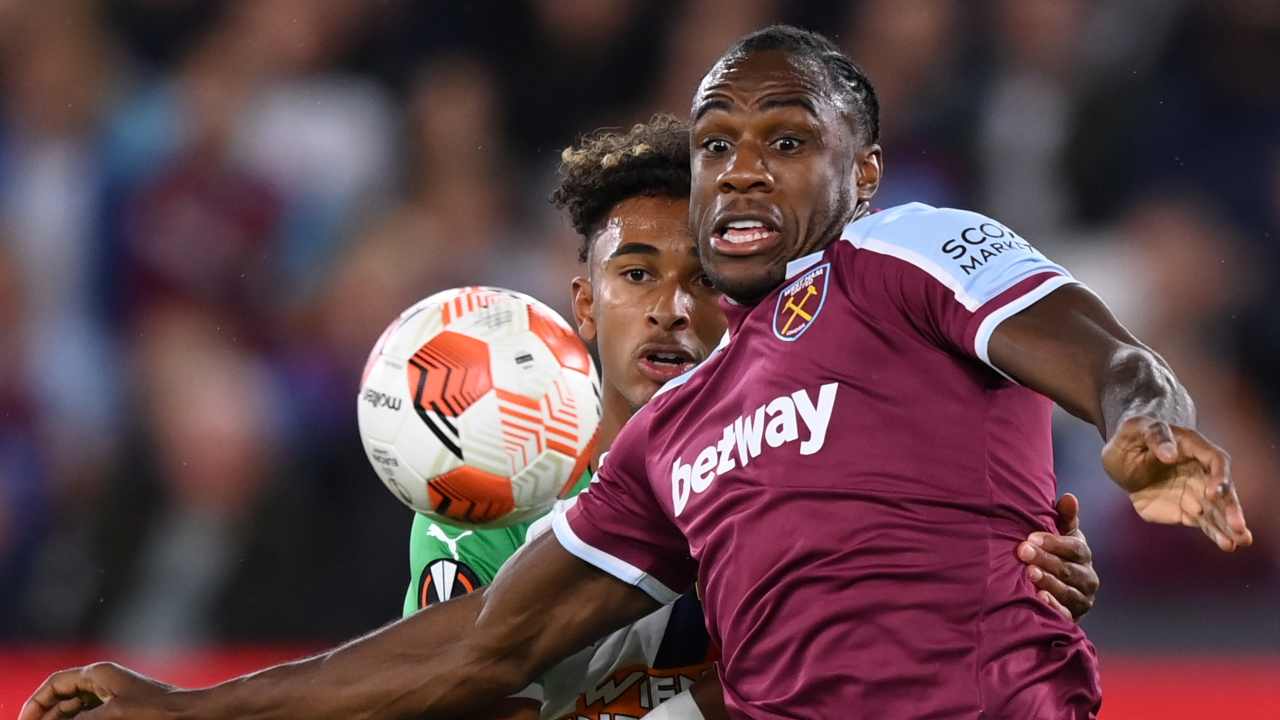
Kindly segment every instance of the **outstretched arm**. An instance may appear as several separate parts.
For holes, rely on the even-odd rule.
[[[1071,413],[1096,425],[1106,441],[1102,456],[1105,471],[1128,493],[1138,513],[1149,522],[1198,526],[1223,550],[1230,551],[1253,542],[1229,474],[1229,456],[1197,431],[1194,404],[1165,361],[1127,331],[1098,297],[1078,285],[1061,287],[999,325],[988,344],[991,362],[1015,380],[1050,397]]]
[[[658,608],[650,595],[597,569],[565,551],[551,533],[535,539],[485,590],[427,609],[327,653],[232,680],[206,690],[184,691],[161,685],[108,662],[53,674],[24,707],[18,720],[42,720],[79,715],[88,720],[195,720],[378,719],[452,717],[491,707],[494,700],[515,693],[553,663],[599,637]]]

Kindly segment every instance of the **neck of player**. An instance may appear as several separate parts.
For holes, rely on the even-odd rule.
[[[615,387],[602,378],[603,393],[602,400],[602,415],[598,428],[598,437],[595,454],[592,461],[592,467],[598,469],[601,457],[609,448],[625,423],[629,420],[637,408],[633,408],[630,403]]]

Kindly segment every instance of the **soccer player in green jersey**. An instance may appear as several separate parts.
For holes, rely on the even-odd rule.
[[[665,382],[692,368],[717,344],[725,330],[725,319],[717,304],[718,295],[699,266],[687,226],[688,158],[687,130],[672,117],[637,126],[628,133],[605,133],[585,140],[581,148],[565,150],[560,184],[552,200],[567,213],[583,239],[578,258],[587,265],[587,275],[572,280],[573,311],[582,339],[597,346],[602,362],[602,418],[593,466],[623,424]],[[529,522],[490,530],[466,530],[417,515],[410,533],[411,582],[404,603],[404,615],[488,584],[508,557],[524,543]],[[577,495],[590,481],[589,469],[568,494]]]
[[[587,273],[572,280],[574,318],[582,338],[596,346],[602,364],[602,415],[595,461],[606,451],[624,423],[666,383],[704,359],[719,342],[726,327],[718,296],[700,265],[689,224],[690,150],[687,125],[662,115],[627,132],[596,134],[564,152],[560,183],[552,200],[566,212],[583,242],[578,253]],[[695,596],[687,595],[551,669],[559,682],[546,681],[545,696],[508,698],[484,716],[504,720],[535,720],[540,716],[637,718],[676,693],[676,698],[655,711],[669,718],[724,717],[718,680],[714,672],[706,673],[690,693],[686,687],[710,666],[711,653]],[[506,560],[524,543],[528,524],[493,530],[462,530],[417,516],[410,533],[411,581],[404,605],[405,614],[488,585]],[[88,716],[154,719],[184,717],[183,693],[106,662],[82,669],[55,674],[22,710],[21,720],[76,716],[99,705],[99,697],[113,700]],[[1076,500],[1068,495],[1059,506],[1062,535],[1041,534],[1017,548],[1042,599],[1064,614],[1079,617],[1091,607],[1098,583],[1084,538],[1078,529]],[[290,705],[278,717],[308,717],[321,708]],[[232,692],[238,680],[205,693]],[[269,691],[254,696],[269,705],[276,702]],[[590,470],[573,489],[576,494],[587,485]],[[395,670],[381,663],[378,672]]]
[[[560,181],[552,199],[567,215],[582,240],[578,255],[587,272],[572,281],[573,316],[582,338],[597,347],[602,366],[602,416],[592,468],[628,418],[664,384],[704,359],[724,335],[726,326],[716,292],[701,269],[688,226],[689,152],[687,127],[672,117],[659,117],[623,133],[599,133],[564,152]],[[404,615],[488,585],[504,562],[524,543],[529,523],[489,530],[461,529],[417,515],[410,534],[411,580],[404,604]],[[641,685],[603,701],[591,702],[589,698],[546,698],[549,713],[567,709],[581,715],[638,716],[652,698],[640,703]],[[705,671],[706,644],[686,661],[673,659],[670,671]],[[541,697],[535,695],[530,703],[508,702],[513,717],[537,717]],[[652,658],[637,657],[617,670],[652,664]],[[590,481],[589,469],[570,492],[576,496]],[[694,631],[703,631],[699,613]],[[554,694],[556,683],[548,682],[548,693]],[[671,681],[678,692],[680,679],[685,675]]]

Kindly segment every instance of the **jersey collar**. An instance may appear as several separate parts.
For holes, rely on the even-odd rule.
[[[785,279],[790,279],[807,269],[818,263],[822,258],[825,252],[825,248],[823,249],[788,262],[786,266],[785,275]]]

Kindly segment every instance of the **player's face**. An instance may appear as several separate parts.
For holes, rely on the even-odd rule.
[[[819,250],[837,237],[843,225],[851,219],[856,200],[868,183],[861,176],[869,163],[878,183],[879,147],[861,147],[852,128],[830,96],[820,67],[781,51],[765,51],[721,62],[706,75],[695,98],[692,138],[692,188],[689,214],[705,269],[718,287],[737,302],[754,303],[783,281],[787,261]]]
[[[720,340],[727,324],[718,304],[718,295],[700,266],[688,224],[688,204],[683,198],[635,197],[617,204],[592,242],[589,278],[576,278],[573,283],[575,315],[583,338],[597,343],[607,393],[621,395],[631,411],[640,407],[665,383],[704,359]]]

